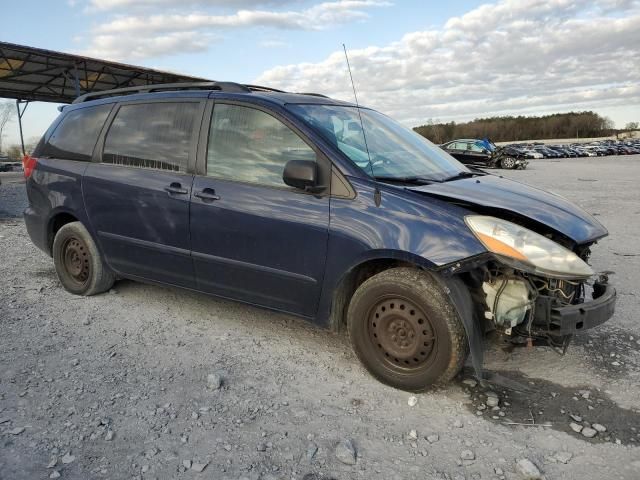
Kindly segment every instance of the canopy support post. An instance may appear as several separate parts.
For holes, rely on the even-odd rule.
[[[29,100],[16,99],[16,106],[18,114],[18,119],[21,147],[23,156],[26,156],[25,148],[22,123],[22,118],[29,104]],[[21,104],[25,104],[23,108],[21,108]]]

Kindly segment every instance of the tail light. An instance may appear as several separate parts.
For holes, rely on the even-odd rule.
[[[29,155],[25,155],[22,162],[23,164],[24,174],[25,178],[29,178],[35,169],[37,165],[37,160],[36,158]]]

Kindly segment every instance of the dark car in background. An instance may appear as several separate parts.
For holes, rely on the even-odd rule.
[[[450,380],[460,371],[469,350],[477,378],[482,378],[483,336],[494,330],[513,345],[545,343],[566,348],[572,335],[603,323],[614,314],[616,290],[589,266],[590,247],[609,233],[595,218],[559,196],[467,167],[424,138],[374,110],[320,96],[287,93],[266,88],[223,82],[139,87],[85,95],[63,109],[24,164],[29,205],[23,214],[31,241],[51,257],[62,286],[75,295],[92,295],[107,291],[120,278],[179,287],[293,314],[338,332],[346,332],[358,357],[376,378],[397,388],[418,391]]]
[[[640,140],[632,139],[624,141],[610,139],[598,141],[581,143],[561,144],[544,144],[539,142],[531,143],[514,143],[507,145],[503,148],[515,148],[522,152],[526,158],[565,158],[588,157],[596,157],[612,155],[630,155],[640,153]]]
[[[476,139],[457,139],[440,145],[440,147],[463,164],[472,165],[478,167],[503,168],[506,169],[522,169],[526,168],[527,162],[524,155],[515,149],[506,149],[498,147],[488,141]]]

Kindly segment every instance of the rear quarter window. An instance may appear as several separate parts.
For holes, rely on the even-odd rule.
[[[38,154],[44,156],[80,161],[90,161],[100,132],[112,108],[112,104],[92,106],[73,110],[67,113],[62,119],[51,135],[47,139],[45,135],[45,142]]]
[[[102,162],[120,166],[186,172],[191,143],[197,131],[196,114],[199,108],[199,102],[159,102],[157,103],[131,104],[121,106],[109,128],[105,141]]]

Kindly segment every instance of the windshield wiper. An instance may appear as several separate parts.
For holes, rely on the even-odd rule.
[[[486,173],[477,171],[471,171],[467,172],[463,171],[456,174],[441,181],[445,182],[466,178],[470,178],[476,176],[481,176],[486,175]]]
[[[408,184],[415,185],[424,185],[436,182],[439,184],[440,180],[438,180],[426,177],[411,176],[407,177],[378,176],[377,176],[373,177],[379,181],[383,182],[394,183]]]

